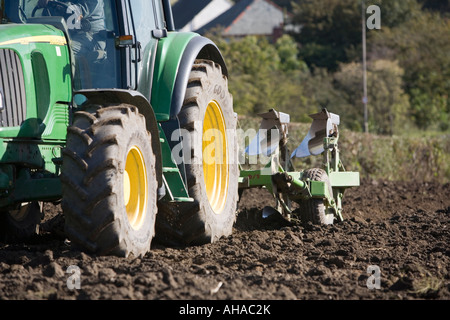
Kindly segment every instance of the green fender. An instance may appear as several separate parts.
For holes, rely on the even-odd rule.
[[[169,32],[167,37],[160,40],[158,44],[157,53],[153,77],[153,83],[151,100],[151,104],[155,112],[158,121],[166,121],[170,119],[174,119],[180,111],[184,97],[190,72],[195,59],[207,59],[212,60],[220,64],[224,75],[228,76],[227,69],[223,58],[217,46],[210,40],[195,33],[187,32]]]

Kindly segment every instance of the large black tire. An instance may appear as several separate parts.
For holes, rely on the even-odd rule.
[[[65,216],[65,230],[71,242],[85,250],[101,255],[140,256],[148,252],[155,233],[154,228],[157,209],[157,180],[155,168],[155,156],[152,149],[151,137],[146,128],[145,119],[134,106],[124,104],[108,106],[90,105],[74,114],[73,125],[68,128],[67,145],[63,152],[63,162],[61,178],[63,190],[62,206]]]
[[[190,145],[183,145],[184,151],[185,166],[189,195],[194,199],[194,203],[172,203],[160,201],[156,227],[156,238],[166,245],[198,245],[213,242],[224,236],[230,235],[236,218],[236,212],[238,197],[238,183],[239,171],[237,157],[236,118],[233,111],[232,96],[229,92],[227,79],[222,73],[220,65],[208,60],[198,60],[194,63],[190,76],[183,106],[178,116],[181,128],[190,136],[182,141],[191,141]],[[210,134],[215,132],[219,133],[214,138]],[[227,137],[226,132],[233,134]],[[212,153],[210,148],[214,148],[214,154]]]
[[[24,203],[17,205],[16,208],[0,212],[0,239],[7,241],[20,241],[29,239],[39,234],[39,227],[43,214],[42,207],[44,203],[35,201],[34,202]]]
[[[334,213],[327,212],[326,207],[324,203],[324,199],[311,198],[305,201],[302,201],[300,205],[301,220],[304,222],[311,222],[316,225],[333,224],[334,220]],[[308,179],[315,181],[322,181],[327,183],[329,190],[329,194],[333,195],[331,186],[328,175],[323,169],[316,168],[305,170],[303,176],[303,180]]]

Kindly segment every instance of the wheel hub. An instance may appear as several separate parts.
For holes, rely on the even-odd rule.
[[[123,189],[124,201],[129,222],[133,229],[137,230],[142,226],[147,208],[148,196],[147,171],[142,153],[137,146],[133,146],[129,151],[126,160],[125,170],[123,180]]]
[[[217,101],[211,101],[208,105],[204,118],[203,129],[202,149],[203,153],[203,170],[207,196],[210,204],[214,212],[218,215],[223,209],[226,202],[228,192],[229,172],[228,161],[227,144],[226,127],[224,117],[220,106]]]

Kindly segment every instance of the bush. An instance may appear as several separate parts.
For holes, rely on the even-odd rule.
[[[369,131],[380,134],[396,134],[402,131],[405,127],[407,123],[409,104],[408,96],[404,92],[402,86],[403,69],[399,66],[397,61],[383,60],[370,61],[368,65],[367,75],[369,123]],[[349,128],[356,130],[355,121],[363,123],[362,100],[362,85],[363,71],[361,63],[352,62],[348,64],[342,64],[339,71],[334,74],[336,88],[343,94],[346,100],[345,104],[338,106],[338,113],[344,115],[343,120],[343,124]]]

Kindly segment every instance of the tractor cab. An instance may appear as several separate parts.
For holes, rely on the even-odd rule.
[[[167,34],[165,18],[165,6],[171,7],[160,0],[154,0],[150,1],[136,0],[123,1],[119,0],[96,0],[48,1],[45,7],[39,6],[39,0],[9,0],[4,2],[1,15],[1,23],[36,24],[51,25],[63,31],[69,45],[72,59],[72,69],[74,90],[105,89],[116,89],[137,90],[138,84],[142,87],[145,95],[149,99],[152,76],[150,71],[154,62],[157,40]]]

